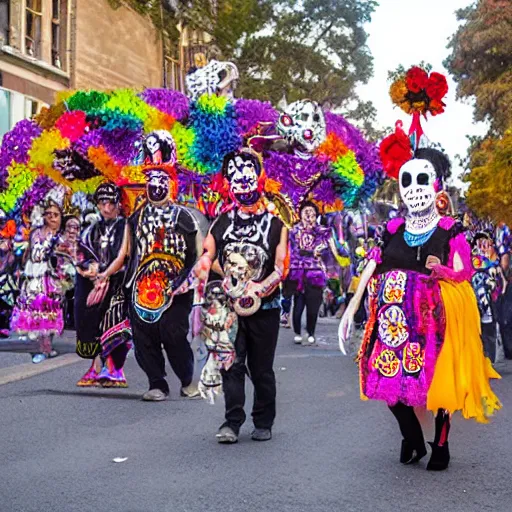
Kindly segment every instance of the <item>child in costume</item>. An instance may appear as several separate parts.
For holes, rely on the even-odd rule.
[[[369,296],[369,317],[359,355],[360,382],[362,399],[384,400],[396,418],[403,436],[400,459],[403,464],[418,462],[427,452],[421,426],[414,411],[414,407],[424,407],[436,414],[432,455],[426,469],[441,470],[447,469],[450,458],[448,438],[451,414],[460,410],[464,417],[483,422],[501,405],[489,385],[489,379],[499,377],[483,354],[480,336],[480,322],[476,300],[470,282],[472,274],[471,251],[460,225],[452,217],[443,217],[438,213],[443,181],[450,164],[441,152],[433,149],[417,149],[413,158],[401,166],[399,174],[400,194],[407,208],[407,216],[390,220],[385,228],[380,246],[371,251],[357,290],[342,319],[339,330],[340,348],[344,353],[355,313],[367,288]]]

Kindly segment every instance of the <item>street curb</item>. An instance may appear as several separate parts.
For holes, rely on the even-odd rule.
[[[0,369],[0,385],[3,385],[33,377],[62,367],[76,363],[84,360],[75,354],[64,354],[64,355],[54,358],[46,360],[38,364],[28,363]]]

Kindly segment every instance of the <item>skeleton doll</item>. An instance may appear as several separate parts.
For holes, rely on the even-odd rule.
[[[215,60],[211,60],[207,65],[203,66],[188,74],[185,80],[188,93],[192,100],[197,100],[202,94],[215,94],[232,98],[233,94],[239,75],[237,67],[232,62],[222,62]]]
[[[232,311],[229,300],[220,281],[212,281],[205,287],[205,298],[201,313],[203,326],[201,334],[208,351],[208,358],[200,376],[199,390],[202,397],[213,403],[216,396],[220,394],[222,387],[222,379],[221,370],[228,371],[235,359],[235,349],[234,344],[238,327],[236,314]]]

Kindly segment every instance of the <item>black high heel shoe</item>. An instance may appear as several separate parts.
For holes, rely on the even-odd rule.
[[[424,442],[418,446],[412,444],[406,440],[402,440],[401,450],[400,457],[400,463],[407,465],[412,464],[417,462],[427,454],[427,452]]]
[[[447,442],[440,446],[433,444],[435,443],[430,442],[432,449],[432,453],[431,457],[427,466],[427,470],[432,471],[439,471],[446,470],[449,464],[450,460],[449,443]]]

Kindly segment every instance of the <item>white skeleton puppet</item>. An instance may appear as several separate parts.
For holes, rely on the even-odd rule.
[[[212,281],[206,286],[203,305],[201,309],[202,325],[201,336],[205,343],[208,353],[208,359],[202,371],[199,384],[199,390],[202,397],[213,404],[216,397],[222,393],[222,379],[221,370],[227,371],[232,365],[236,356],[234,345],[238,329],[237,316],[231,309],[228,297],[223,289],[221,281]]]
[[[316,102],[307,99],[297,101],[288,105],[280,117],[277,126],[278,133],[285,139],[287,143],[293,150],[296,155],[304,159],[310,159],[313,153],[324,141],[326,137],[326,124],[324,114],[319,104]]]
[[[188,94],[193,101],[198,99],[202,94],[215,94],[233,99],[234,92],[239,78],[239,73],[236,65],[230,62],[222,62],[215,60],[211,60],[208,64],[195,70],[187,75],[185,79]]]

